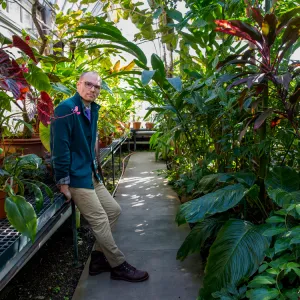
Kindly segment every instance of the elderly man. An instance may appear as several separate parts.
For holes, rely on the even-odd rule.
[[[121,208],[104,186],[98,171],[97,154],[97,127],[98,113],[100,106],[93,101],[99,96],[101,84],[101,79],[97,72],[87,72],[82,74],[77,84],[77,93],[72,97],[60,103],[55,110],[55,117],[51,125],[51,146],[52,164],[56,181],[61,191],[65,196],[67,201],[73,200],[82,214],[89,223],[92,229],[96,239],[94,250],[91,255],[91,261],[89,267],[89,271],[90,275],[96,275],[102,272],[106,272],[111,271],[111,279],[123,280],[134,282],[138,282],[147,280],[149,276],[147,272],[138,270],[126,262],[124,254],[119,249],[115,243],[112,235],[111,228],[116,222],[121,212]]]

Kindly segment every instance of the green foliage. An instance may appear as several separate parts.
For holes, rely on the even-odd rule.
[[[125,46],[121,49],[133,55],[139,59],[143,64],[147,64],[147,59],[145,55],[141,49],[133,43],[128,41],[125,37],[124,38],[118,30],[113,26],[106,22],[104,28],[102,21],[100,26],[94,25],[82,25],[76,28],[77,30],[81,30],[85,29],[88,30],[88,34],[76,36],[79,38],[87,38],[91,39],[91,38],[104,40],[108,40],[115,44],[119,44]],[[99,22],[103,20],[98,19]],[[96,48],[99,46],[97,44]]]
[[[21,233],[30,238],[33,243],[36,235],[37,227],[37,218],[34,210],[32,206],[23,196],[15,195],[12,193],[10,193],[9,197],[6,198],[5,203],[5,210],[7,214],[7,217],[10,223],[15,228]]]
[[[265,181],[267,189],[281,189],[287,192],[292,192],[300,189],[300,179],[299,175],[297,171],[289,167],[283,167],[275,166],[269,173]]]
[[[236,184],[227,186],[216,191],[205,195],[199,198],[181,205],[181,206],[176,218],[178,225],[181,225],[183,220],[185,222],[198,222],[209,216],[226,211],[239,203],[247,193],[249,191],[241,184]]]
[[[204,288],[200,290],[200,299],[208,299],[212,292],[218,291],[230,284],[237,285],[241,283],[245,278],[249,277],[255,273],[264,258],[264,254],[269,245],[269,240],[262,235],[264,228],[260,226],[256,226],[246,221],[233,219],[226,222],[219,232],[215,241],[211,247],[205,270],[204,284]]]
[[[293,169],[289,167],[283,167],[275,166],[269,173],[265,181],[266,186],[269,197],[280,207],[285,207],[290,204],[295,203],[296,204],[300,202],[300,183],[299,185],[300,179],[299,174]]]
[[[52,87],[51,87],[49,78],[48,77],[42,70],[33,64],[31,64],[29,65],[30,73],[24,73],[24,76],[29,84],[30,84],[38,90],[41,91],[50,91]]]
[[[34,154],[30,154],[18,157],[14,155],[11,155],[4,158],[2,170],[0,168],[0,177],[1,189],[6,191],[8,195],[5,200],[5,210],[10,223],[21,233],[29,237],[33,242],[35,238],[37,227],[37,218],[35,210],[32,206],[24,197],[24,186],[34,195],[36,203],[36,211],[38,212],[42,209],[44,197],[41,188],[42,186],[49,198],[52,199],[54,195],[51,189],[43,183],[37,180],[30,180],[25,177],[25,172],[37,172],[41,166],[42,160]],[[20,195],[15,195],[15,191],[17,185]]]
[[[48,152],[50,152],[50,126],[45,126],[41,123],[40,122],[39,127],[40,138],[43,145]]]
[[[177,253],[177,259],[182,261],[190,254],[195,252],[199,252],[209,238],[214,238],[219,230],[225,223],[227,218],[223,216],[218,216],[220,217],[215,217],[207,218],[200,222],[195,225],[181,246]]]
[[[280,296],[280,299],[293,299],[297,300],[299,296],[300,276],[299,249],[300,243],[300,226],[294,226],[295,224],[299,224],[300,216],[299,212],[296,209],[296,205],[290,205],[285,208],[275,212],[275,214],[280,214],[280,217],[275,215],[269,218],[267,222],[272,227],[264,232],[264,235],[270,235],[271,229],[274,232],[273,237],[272,246],[267,252],[267,256],[261,265],[257,274],[248,284],[247,298],[252,299],[256,299],[260,297],[263,299],[273,299]],[[281,223],[285,226],[278,227]]]

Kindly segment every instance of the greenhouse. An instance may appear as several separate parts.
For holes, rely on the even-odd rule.
[[[299,1],[151,0],[0,0],[0,300],[23,300],[34,299],[57,300],[176,300],[272,300],[300,300],[300,10]]]

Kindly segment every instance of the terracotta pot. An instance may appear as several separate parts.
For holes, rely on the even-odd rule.
[[[6,218],[5,205],[5,199],[7,195],[7,193],[3,191],[0,191],[0,219],[4,219]],[[16,184],[13,189],[16,194],[18,191],[18,187]]]
[[[6,192],[0,191],[0,219],[4,219],[6,218],[6,214],[5,209],[4,210],[5,204]]]
[[[142,122],[133,122],[133,129],[137,129],[135,130],[140,129],[141,123]]]
[[[112,142],[112,138],[113,140],[112,136],[107,136],[105,137],[101,137],[99,141],[99,147],[101,148],[105,148],[109,146]]]
[[[99,148],[106,148],[107,146],[108,145],[106,140],[101,140],[100,138],[99,143]]]
[[[22,139],[4,139],[3,144],[1,144],[1,147],[7,152],[12,153],[31,154],[35,154],[41,157],[43,157],[46,150],[42,144],[40,138],[38,137],[34,137],[36,138]]]
[[[154,125],[155,124],[151,122],[147,122],[145,123],[146,129],[150,129],[148,130],[153,129]]]

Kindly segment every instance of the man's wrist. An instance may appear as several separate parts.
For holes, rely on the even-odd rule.
[[[67,190],[69,189],[69,185],[67,184],[62,184],[58,185],[58,186],[60,190],[60,191]]]

